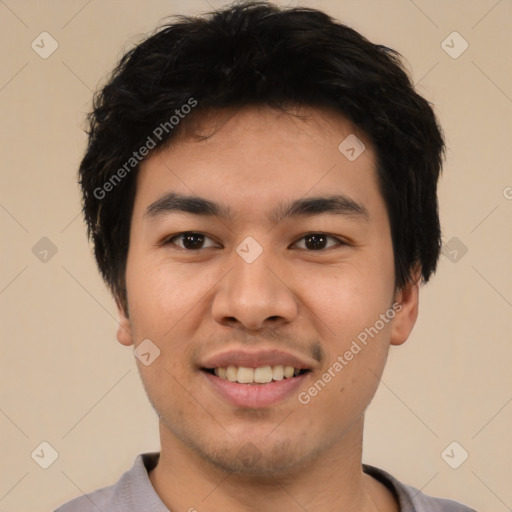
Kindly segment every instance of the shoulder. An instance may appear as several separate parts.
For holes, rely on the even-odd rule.
[[[427,495],[414,487],[404,484],[388,473],[378,468],[364,464],[363,466],[364,472],[372,476],[383,483],[394,492],[400,506],[400,512],[476,512],[475,510],[457,501],[439,498]]]
[[[415,511],[420,512],[476,512],[475,510],[457,501],[429,496],[423,493],[414,487],[408,486],[402,484],[404,489],[408,491],[410,498],[410,502],[414,504],[414,508],[411,508],[411,512]]]
[[[100,511],[105,512],[113,512],[115,509],[111,507],[112,497],[115,491],[115,485],[102,488],[71,500],[65,503],[55,510],[54,512],[96,512]]]
[[[125,472],[115,484],[83,495],[65,503],[53,512],[124,512],[146,510],[151,510],[155,512],[167,512],[166,508],[152,487],[147,472],[157,465],[159,455],[158,451],[149,453],[139,454],[136,458],[132,468]]]

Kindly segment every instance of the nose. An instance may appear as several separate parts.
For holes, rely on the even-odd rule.
[[[212,306],[212,313],[214,320],[220,324],[232,327],[237,324],[241,325],[247,330],[257,331],[267,328],[275,328],[282,324],[291,323],[296,318],[298,311],[298,302],[291,287],[291,283],[287,282],[283,265],[270,256],[270,250],[265,249],[256,260],[249,263],[237,254],[233,255],[234,264],[231,270],[220,283],[214,298]]]

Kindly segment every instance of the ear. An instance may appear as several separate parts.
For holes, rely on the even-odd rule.
[[[395,301],[401,305],[400,309],[396,309],[397,313],[392,322],[390,343],[397,346],[403,344],[408,338],[415,324],[418,315],[419,301],[419,288],[420,284],[421,270],[419,269],[413,273],[411,281],[406,284],[403,288],[398,291],[395,297]]]
[[[131,323],[129,319],[129,314],[125,310],[118,299],[116,299],[116,304],[118,313],[119,321],[118,320],[117,338],[118,342],[125,346],[129,346],[133,344],[133,340],[132,333]]]

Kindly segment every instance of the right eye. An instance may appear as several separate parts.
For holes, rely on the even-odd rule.
[[[202,247],[205,239],[213,240],[211,238],[202,233],[196,232],[183,232],[171,236],[165,239],[162,245],[164,246],[173,245],[177,245],[182,249],[195,251],[204,248],[209,248],[207,247]],[[178,240],[182,242],[182,246],[178,244],[173,241]]]

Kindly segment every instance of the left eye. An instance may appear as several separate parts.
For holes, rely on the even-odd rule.
[[[299,241],[304,241],[305,249],[316,250],[316,251],[326,249],[325,244],[328,239],[336,241],[340,245],[347,245],[343,241],[335,237],[321,233],[310,233],[300,238]]]
[[[212,240],[211,238],[201,233],[195,232],[184,232],[173,236],[164,241],[164,245],[173,244],[187,250],[196,250],[215,246],[215,243],[209,246],[204,246],[205,240]],[[336,245],[346,245],[346,243],[335,237],[321,233],[310,233],[302,237],[292,245],[296,246],[300,243],[303,243],[304,247],[298,247],[308,250],[317,251],[327,249],[326,244],[329,239],[337,242],[329,247]],[[181,244],[173,242],[178,239],[181,243]]]

